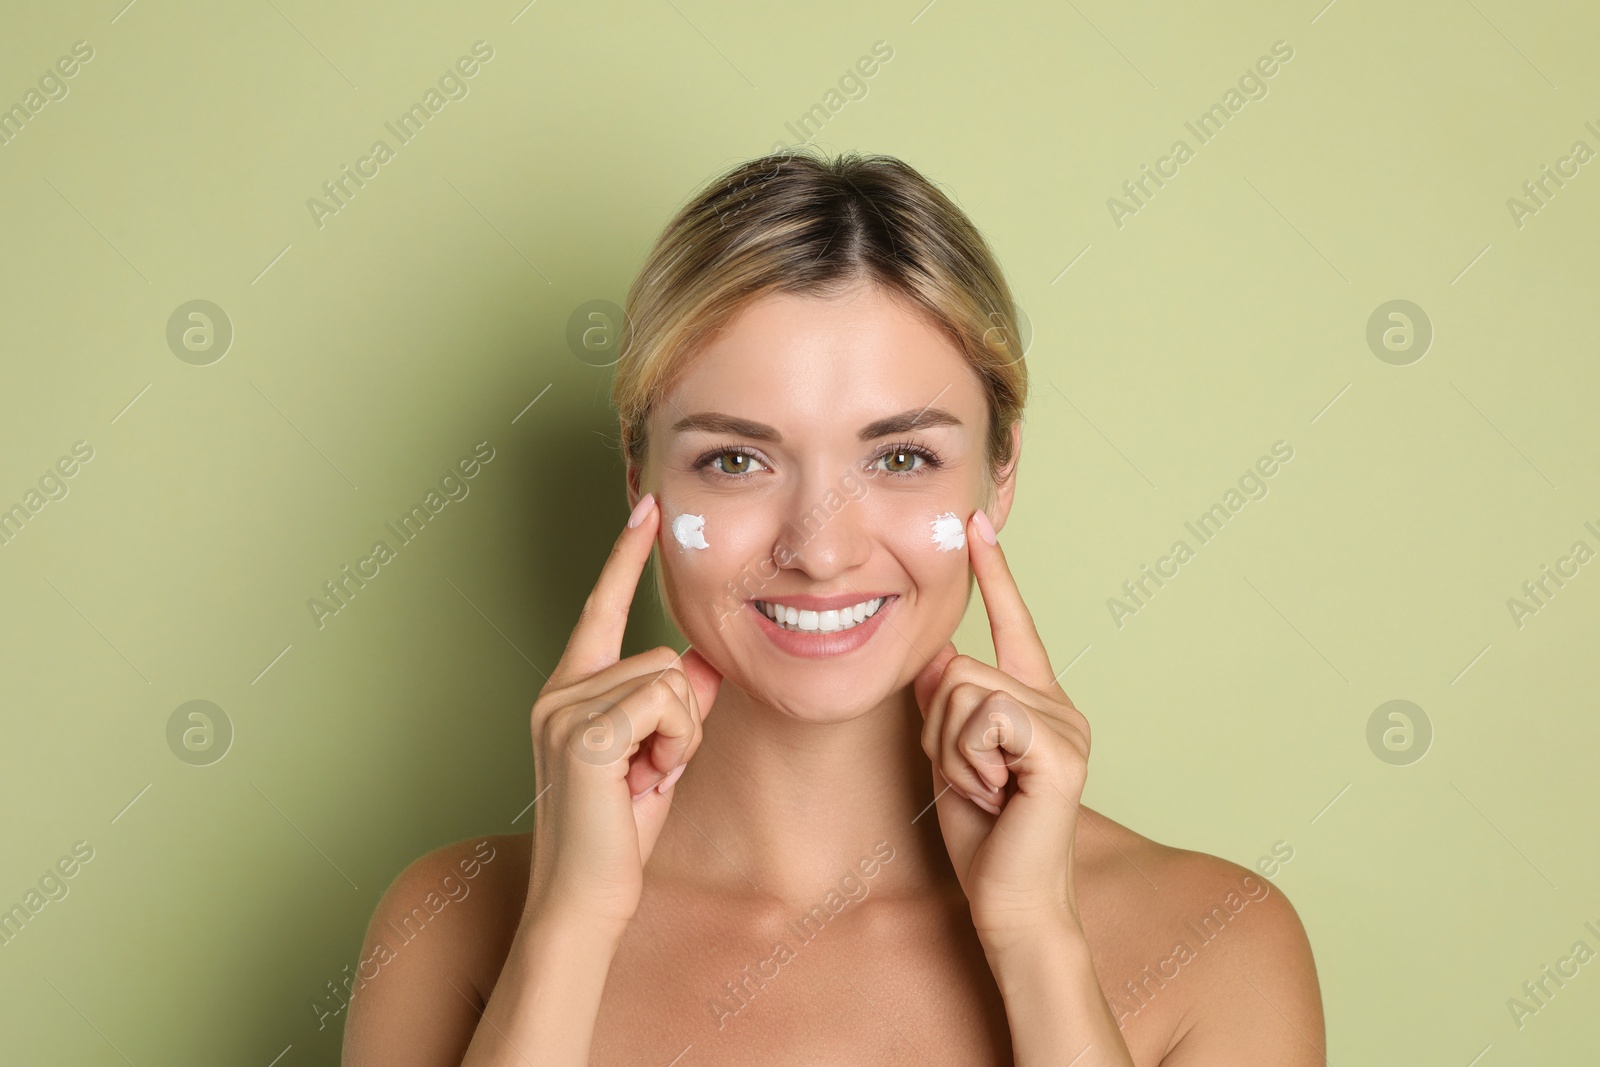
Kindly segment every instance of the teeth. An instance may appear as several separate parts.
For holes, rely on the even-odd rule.
[[[805,610],[757,600],[756,605],[771,619],[784,628],[792,631],[814,633],[831,633],[850,629],[874,615],[881,607],[886,598],[879,597],[845,608],[823,611]]]

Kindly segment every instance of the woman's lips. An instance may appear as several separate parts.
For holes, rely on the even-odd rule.
[[[804,633],[783,628],[773,621],[759,608],[754,600],[745,601],[747,609],[755,616],[757,626],[780,649],[792,655],[805,658],[817,658],[842,655],[853,651],[865,644],[882,624],[884,617],[897,606],[899,598],[898,594],[890,594],[874,615],[849,629],[827,633]]]

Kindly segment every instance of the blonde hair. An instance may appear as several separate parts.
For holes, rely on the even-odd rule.
[[[643,467],[647,452],[646,424],[656,401],[667,393],[704,342],[747,304],[770,292],[831,297],[865,282],[877,283],[924,311],[973,365],[988,395],[987,472],[992,476],[1012,462],[1010,429],[1022,416],[1028,384],[1014,298],[984,238],[958,206],[911,166],[891,156],[847,153],[832,161],[798,148],[750,160],[715,178],[678,211],[659,236],[628,292],[611,395],[621,423],[621,449],[628,464]]]

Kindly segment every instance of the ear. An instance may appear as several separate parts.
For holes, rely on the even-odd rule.
[[[1009,463],[997,474],[992,496],[992,507],[986,510],[997,533],[1003,529],[1014,499],[1018,469],[1020,462],[1022,443],[1022,425],[1020,419],[1011,425],[1012,453]]]

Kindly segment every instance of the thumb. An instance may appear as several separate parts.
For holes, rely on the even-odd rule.
[[[723,677],[696,649],[690,648],[680,660],[682,667],[689,680],[695,695],[700,716],[702,721],[709,715],[721,685]]]
[[[913,682],[913,689],[920,708],[926,715],[928,706],[950,660],[958,654],[953,642],[947,642],[944,646],[917,675]]]

